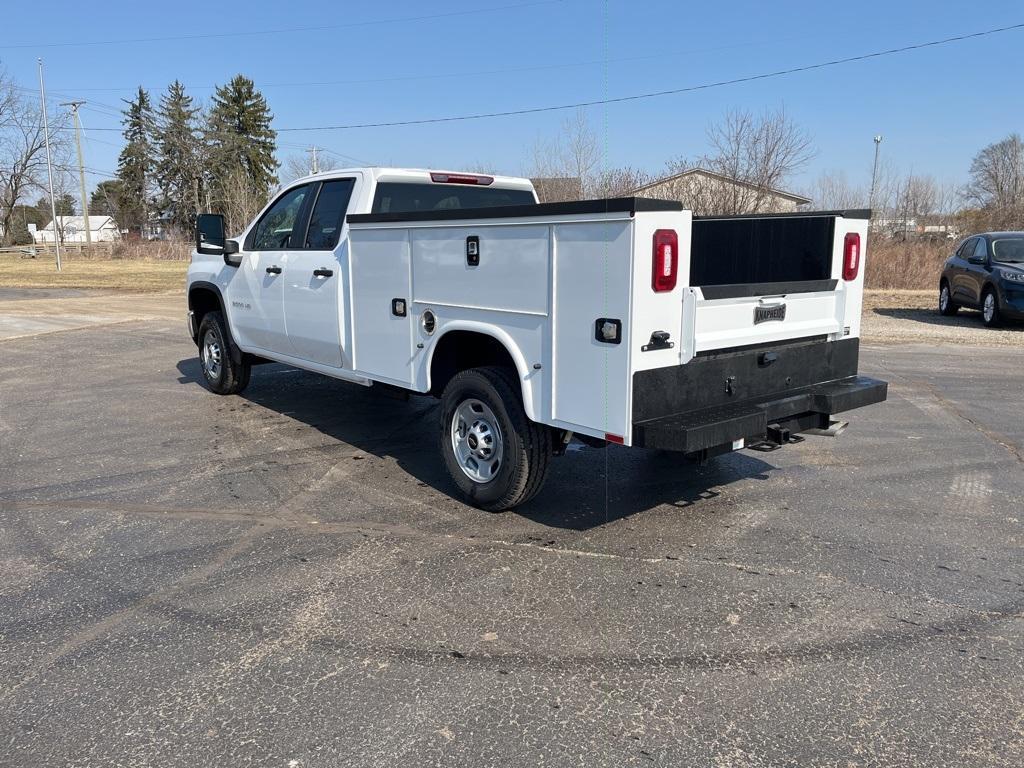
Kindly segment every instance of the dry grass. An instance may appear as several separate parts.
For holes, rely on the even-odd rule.
[[[900,243],[873,237],[868,247],[865,280],[866,287],[870,289],[936,290],[944,261],[953,252],[955,244],[949,241],[933,242],[914,242]]]
[[[3,254],[0,258],[0,287],[107,289],[126,292],[155,292],[173,290],[183,290],[188,261],[144,257],[128,258],[105,258],[67,254],[62,260],[62,271],[57,273],[53,257],[23,258],[17,255]]]
[[[55,272],[53,253],[42,253],[35,259],[22,258],[17,254],[0,254],[0,287],[40,287],[101,288],[131,292],[146,292],[182,289],[192,244],[185,242],[121,242],[108,246],[94,248],[92,252],[69,252],[64,255],[62,273]],[[869,245],[865,279],[867,290],[884,292],[888,301],[909,301],[913,290],[928,291],[929,300],[936,289],[943,262],[953,250],[953,244],[946,242],[924,242],[898,243],[877,238]]]

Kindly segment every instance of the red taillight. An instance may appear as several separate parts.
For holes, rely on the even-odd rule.
[[[605,437],[606,441],[617,444],[624,445],[624,437],[620,436],[610,433],[606,433]]]
[[[654,235],[652,274],[652,287],[655,292],[664,292],[673,290],[677,284],[678,261],[678,236],[674,230],[657,230]]]
[[[843,270],[843,277],[844,281],[853,281],[858,277],[861,254],[861,239],[859,233],[846,233],[844,241]]]
[[[465,174],[459,174],[439,173],[433,172],[430,174],[432,182],[439,183],[464,184],[475,185],[488,185],[493,184],[494,178],[489,176]]]

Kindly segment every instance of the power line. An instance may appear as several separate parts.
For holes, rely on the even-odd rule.
[[[734,44],[705,48],[681,50],[644,55],[527,66],[441,73],[418,74],[338,80],[264,83],[260,83],[260,89],[279,88],[314,87],[345,85],[374,84],[410,81],[415,81],[509,74],[563,69],[680,57],[703,53],[709,53],[742,48],[747,49],[758,43],[745,42]],[[119,87],[100,87],[68,88],[67,91],[82,92],[120,92],[137,91],[138,85]],[[184,85],[188,90],[212,90],[221,86],[215,85]],[[162,88],[149,87],[148,91],[158,91]]]
[[[618,97],[547,106],[442,117],[304,127],[285,127],[275,128],[275,132],[305,132],[323,130],[346,130],[366,128],[394,127],[464,121],[541,113],[628,102],[681,94],[758,81],[806,72],[954,43],[1022,29],[1024,22],[1011,25],[909,45],[747,76],[677,88]],[[92,128],[93,131],[122,131],[121,127]]]
[[[389,24],[415,22],[457,17],[546,5],[558,4],[565,0],[533,0],[529,2],[441,13],[343,23],[328,25],[318,25],[267,30],[260,30],[160,37],[83,41],[70,41],[50,43],[35,42],[0,45],[0,49],[47,48],[93,46],[180,41],[188,41],[248,37],[356,28]]]
[[[765,73],[685,87],[612,98],[594,100],[558,105],[443,117],[369,123],[359,123],[312,127],[295,127],[275,128],[279,132],[304,132],[320,130],[345,130],[367,128],[394,127],[463,121],[541,113],[628,102],[711,89],[732,85],[741,84],[810,71],[948,44],[1024,28],[1024,23],[1007,26],[915,44]]]

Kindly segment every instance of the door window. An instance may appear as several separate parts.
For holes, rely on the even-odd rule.
[[[323,182],[312,211],[304,247],[313,250],[333,250],[337,245],[354,185],[354,179],[340,179]]]
[[[255,226],[246,243],[246,250],[279,250],[291,248],[293,232],[301,231],[302,223],[300,217],[311,185],[304,185],[287,191],[266,211]]]
[[[968,238],[959,248],[956,255],[960,258],[966,260],[973,252],[976,238]]]
[[[973,254],[974,258],[983,261],[987,260],[987,241],[982,237],[977,239],[977,242]]]

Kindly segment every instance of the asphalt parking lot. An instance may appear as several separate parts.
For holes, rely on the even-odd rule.
[[[739,452],[696,468],[668,454],[577,446],[557,462],[543,494],[519,511],[490,516],[455,501],[435,448],[436,410],[430,400],[395,401],[372,391],[276,365],[257,368],[245,396],[221,398],[206,391],[176,303],[113,309],[108,301],[99,321],[41,328],[25,320],[0,343],[0,765],[35,766],[629,766],[907,765],[1020,766],[1024,760],[1024,345],[988,348],[949,344],[865,345],[861,370],[891,381],[889,402],[852,415],[850,429],[837,439],[815,438],[773,453]]]

